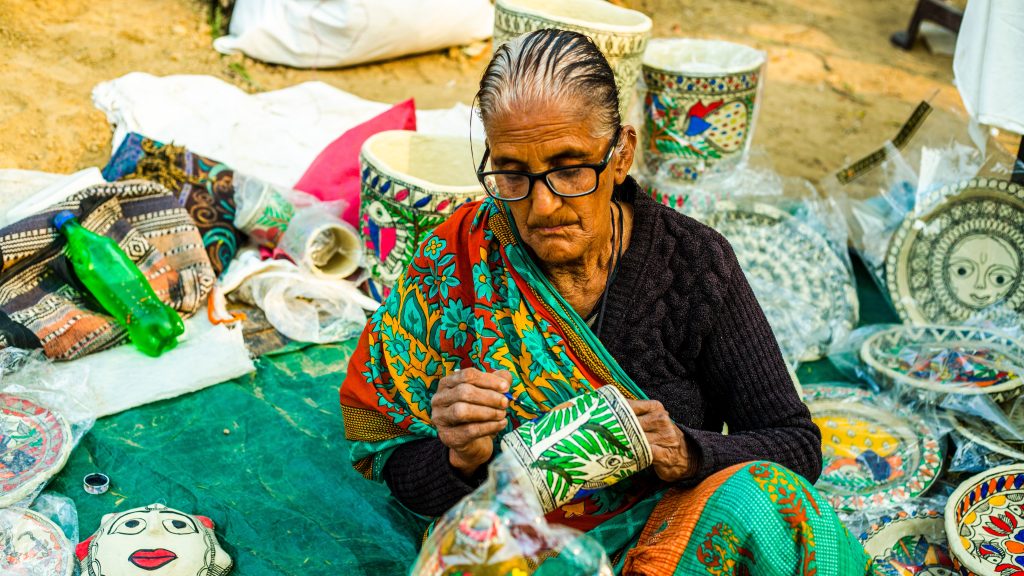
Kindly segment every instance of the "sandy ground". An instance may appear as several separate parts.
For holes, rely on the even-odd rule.
[[[197,0],[0,0],[0,167],[65,172],[105,163],[110,153],[110,129],[104,116],[92,106],[90,92],[97,83],[137,70],[155,74],[207,74],[224,78],[249,91],[273,90],[308,80],[320,80],[367,98],[394,103],[415,96],[418,107],[440,107],[470,101],[486,61],[456,49],[342,70],[298,70],[265,64],[240,56],[222,57],[211,48],[210,6]],[[768,153],[779,173],[818,180],[844,162],[870,151],[895,132],[919,100],[930,97],[940,106],[961,107],[959,97],[952,84],[951,57],[930,54],[920,42],[911,53],[897,50],[888,43],[888,34],[905,26],[916,0],[623,0],[618,3],[647,12],[655,22],[654,36],[686,36],[726,39],[749,44],[769,52],[769,63],[755,145]]]

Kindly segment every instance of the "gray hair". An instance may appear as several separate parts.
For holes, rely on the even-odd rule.
[[[543,29],[511,39],[497,49],[482,77],[477,95],[480,116],[486,128],[490,118],[511,112],[514,107],[523,110],[539,103],[576,98],[587,104],[587,110],[595,122],[595,137],[612,135],[620,128],[618,92],[613,72],[605,57],[590,38],[577,32],[554,29]]]

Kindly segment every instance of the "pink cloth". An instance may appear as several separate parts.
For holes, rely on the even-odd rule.
[[[358,219],[360,199],[360,177],[359,154],[364,141],[376,133],[389,130],[416,130],[415,105],[413,99],[409,99],[365,122],[348,130],[326,147],[309,166],[294,188],[312,195],[323,201],[343,200],[347,204],[340,218],[359,229]]]

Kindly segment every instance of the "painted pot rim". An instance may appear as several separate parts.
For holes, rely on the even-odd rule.
[[[922,535],[922,528],[933,524],[944,536],[944,516],[942,510],[928,509],[920,509],[912,512],[901,511],[882,521],[860,537],[861,541],[867,553],[876,559],[890,549],[900,539],[909,535]]]
[[[958,338],[947,341],[940,340],[939,336],[948,333],[965,332],[982,333],[992,338],[997,338],[1001,341],[990,346],[1012,347],[1014,354],[1024,354],[1024,343],[1009,335],[993,330],[961,326],[941,325],[927,325],[913,326],[901,325],[880,331],[866,339],[861,347],[860,354],[862,360],[870,367],[892,380],[917,388],[933,391],[966,395],[978,395],[983,394],[994,395],[1020,388],[1024,383],[1024,375],[1004,383],[984,388],[964,386],[960,387],[946,384],[936,384],[931,381],[911,377],[886,366],[875,356],[874,349],[877,343],[887,335],[899,332],[909,334],[915,331],[920,331],[935,334],[935,338],[922,343],[948,344],[953,345],[972,342],[985,343],[981,340],[973,340],[965,338]],[[1024,356],[1020,356],[1021,361],[1024,362]]]
[[[1024,475],[1024,464],[1018,463],[992,468],[971,477],[960,484],[948,499],[944,512],[944,522],[950,553],[961,566],[977,576],[995,575],[991,564],[985,564],[969,554],[962,544],[959,529],[959,525],[956,520],[956,510],[961,500],[984,480],[1001,476],[1011,473],[1018,475]]]
[[[366,140],[361,149],[361,160],[372,166],[383,175],[417,187],[426,192],[456,195],[474,196],[484,194],[481,185],[476,179],[470,152],[470,140],[464,137],[443,135],[432,135],[403,130],[391,130],[377,133]],[[472,177],[472,184],[467,174],[466,184],[459,184],[436,182],[415,174],[398,166],[401,159],[393,156],[389,157],[389,153],[397,153],[404,148],[407,157],[415,157],[419,151],[431,149],[438,152],[447,147],[452,154],[460,154],[464,143],[465,154]],[[447,167],[457,170],[461,169],[453,163]]]
[[[716,40],[685,38],[656,38],[649,41],[643,57],[643,71],[696,78],[710,78],[754,72],[760,70],[765,64],[767,60],[765,53],[750,46],[721,40]],[[703,67],[690,68],[697,62],[665,62],[671,55],[695,49],[712,50],[725,54],[730,51],[738,56],[742,55],[747,60],[731,65],[709,64],[720,67],[712,71]]]
[[[622,7],[600,0],[560,0],[554,3],[547,0],[497,0],[495,8],[506,12],[522,14],[549,21],[566,23],[578,27],[619,34],[647,34],[653,26],[652,19],[642,12]],[[585,19],[586,15],[596,12],[610,17],[601,19]],[[623,22],[612,22],[616,18]]]

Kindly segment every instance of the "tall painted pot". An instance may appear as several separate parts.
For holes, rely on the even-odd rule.
[[[620,114],[625,118],[631,104],[640,72],[644,52],[650,36],[652,25],[651,19],[641,12],[624,8],[602,0],[561,0],[554,2],[547,0],[497,0],[495,7],[495,16],[493,46],[495,50],[510,39],[520,35],[542,29],[553,28],[578,32],[586,35],[592,39],[607,59],[614,73],[620,100]]]
[[[384,299],[398,278],[406,269],[423,239],[458,207],[467,202],[483,198],[485,194],[477,179],[471,156],[470,143],[467,138],[419,134],[411,131],[385,131],[366,139],[361,151],[360,235],[365,248],[364,254],[366,267],[370,274],[368,285],[370,295],[380,301]]]
[[[756,119],[757,103],[766,58],[764,53],[748,46],[723,41],[688,39],[656,39],[651,41],[643,58],[643,76],[645,85],[642,148],[645,166],[652,176],[693,182],[708,171],[726,171],[741,163],[748,151]]]

